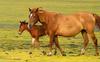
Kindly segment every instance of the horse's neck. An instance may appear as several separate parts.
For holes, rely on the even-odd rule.
[[[25,27],[28,32],[31,33],[31,28],[30,30],[26,24],[26,27]]]
[[[43,12],[45,13],[41,13],[37,14],[39,15],[40,22],[43,24],[44,22],[44,24],[48,24],[48,23],[52,17],[56,15],[58,13],[52,12]]]
[[[32,37],[33,37],[31,29],[30,29],[27,27],[26,29],[30,34]]]
[[[48,33],[48,30],[56,27],[55,26],[54,24],[58,21],[56,19],[60,14],[59,13],[51,12],[45,12],[43,13],[39,13],[38,15],[40,20],[39,21],[43,24],[46,29],[46,33]]]

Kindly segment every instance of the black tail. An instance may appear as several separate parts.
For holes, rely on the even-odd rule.
[[[100,16],[96,15],[98,14],[93,14],[93,15],[95,18],[96,22],[96,26],[100,29]]]

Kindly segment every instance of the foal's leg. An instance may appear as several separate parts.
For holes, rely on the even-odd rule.
[[[66,55],[62,49],[61,49],[59,45],[58,38],[59,37],[55,36],[55,44],[56,46],[60,51],[62,55],[62,56],[66,56]]]
[[[38,48],[40,47],[39,38],[37,37],[35,41],[35,47]]]
[[[39,42],[39,38],[32,38],[32,46],[36,48],[39,48],[40,44]]]
[[[36,47],[34,46],[35,44],[35,40],[37,39],[33,38],[32,39],[32,47]]]
[[[81,55],[84,55],[85,51],[86,48],[89,41],[87,33],[84,29],[83,31],[81,31],[84,41],[84,44],[82,49],[81,50]]]
[[[93,32],[89,34],[91,37],[93,41],[96,51],[96,55],[98,56],[99,54],[98,50],[98,46],[97,39],[94,33],[95,32]]]

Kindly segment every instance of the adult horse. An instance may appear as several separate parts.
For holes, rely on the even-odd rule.
[[[35,8],[31,9],[29,7],[29,13],[30,11],[29,18],[29,26],[28,24],[29,28],[30,28],[39,21],[40,23],[44,24],[47,28],[46,27],[47,31],[47,32],[50,38],[50,50],[49,55],[52,55],[52,46],[54,42],[56,46],[60,51],[62,55],[65,55],[61,48],[60,47],[58,41],[58,36],[62,36],[69,37],[74,36],[81,32],[84,40],[84,45],[82,49],[81,50],[81,54],[84,54],[85,52],[86,47],[89,41],[88,36],[88,35],[92,38],[96,51],[96,55],[99,55],[98,49],[97,45],[98,46],[96,37],[94,33],[94,29],[96,24],[100,29],[100,17],[95,14],[86,12],[82,12],[70,15],[65,15],[53,12],[49,12],[45,10],[39,8]]]

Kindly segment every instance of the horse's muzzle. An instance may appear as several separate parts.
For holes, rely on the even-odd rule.
[[[28,28],[31,29],[32,27],[32,25],[30,24],[28,24]]]

